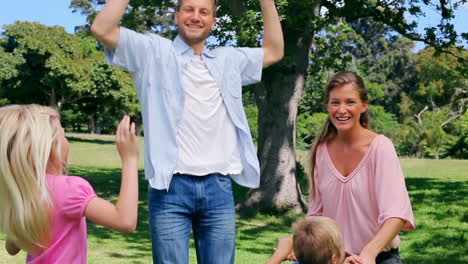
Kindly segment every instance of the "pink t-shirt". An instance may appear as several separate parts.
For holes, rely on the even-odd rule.
[[[87,231],[84,213],[88,201],[96,195],[92,187],[85,179],[75,176],[53,175],[47,175],[47,181],[51,195],[54,204],[52,226],[52,239],[48,248],[35,258],[28,254],[27,259],[27,264],[80,264],[87,263]]]
[[[329,155],[326,144],[320,144],[317,150],[315,173],[315,199],[309,202],[308,215],[321,215],[329,217],[335,220],[339,226],[342,233],[346,252],[352,254],[359,254],[364,247],[378,232],[386,219],[394,217],[400,218],[406,221],[403,230],[413,230],[415,226],[413,213],[401,167],[393,144],[386,136],[378,135],[373,141],[361,161],[351,174],[344,177],[335,167]],[[398,235],[383,249],[386,251],[399,246],[400,240]]]

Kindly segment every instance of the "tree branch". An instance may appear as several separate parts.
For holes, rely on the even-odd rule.
[[[354,0],[345,1],[345,5],[342,7],[336,7],[335,3],[326,0],[322,0],[322,5],[328,9],[331,17],[345,17],[348,22],[356,20],[360,18],[370,18],[377,22],[383,23],[389,26],[401,35],[411,40],[423,42],[429,46],[434,47],[438,53],[445,53],[455,57],[465,63],[466,59],[459,55],[447,49],[456,40],[451,38],[449,41],[438,42],[437,39],[429,36],[423,37],[413,30],[414,26],[407,23],[401,15],[408,10],[402,6],[397,8],[391,6],[396,6],[396,2],[382,2],[378,1],[362,2]],[[442,14],[443,20],[447,20],[453,17],[452,12],[447,6],[446,0],[440,0],[441,5],[440,7]],[[456,36],[455,32],[452,33]]]
[[[458,111],[454,113],[454,116],[453,116],[444,122],[442,123],[440,127],[442,128],[444,126],[448,124],[459,117],[464,113],[464,105],[465,104],[461,103]]]
[[[430,108],[427,106],[425,106],[419,113],[415,115],[416,118],[419,124],[423,123],[422,122],[422,120],[421,116],[424,112],[428,110]]]

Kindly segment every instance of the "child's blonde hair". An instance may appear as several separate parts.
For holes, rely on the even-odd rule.
[[[48,166],[53,166],[62,169],[60,138],[57,137],[59,122],[57,113],[53,108],[37,105],[11,105],[0,108],[0,231],[6,234],[8,239],[15,243],[18,247],[32,254],[38,253],[47,246],[51,236],[50,231],[51,212],[53,205],[46,182],[46,171]],[[52,165],[49,160],[54,161]]]
[[[296,222],[293,226],[293,242],[294,252],[297,259],[301,264],[329,264],[333,254],[335,254],[337,259],[341,258],[342,239],[341,234],[335,221],[327,217],[317,216],[313,216],[302,219]]]

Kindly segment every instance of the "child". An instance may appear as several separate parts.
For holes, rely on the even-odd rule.
[[[284,237],[280,239],[278,246],[274,254],[266,264],[278,264],[287,259],[296,258],[299,264],[337,264],[346,263],[353,264],[360,264],[359,256],[351,256],[345,259],[345,254],[341,234],[335,222],[331,219],[327,217],[318,217],[307,217],[296,222],[293,226],[293,237]],[[289,257],[294,254],[296,257]]]
[[[97,196],[88,182],[80,177],[62,175],[67,163],[69,145],[55,110],[51,108],[37,105],[11,105],[0,108],[0,230],[7,235],[6,250],[13,256],[21,249],[28,252],[27,263],[54,263],[81,264],[87,262],[87,234],[85,217],[96,223],[113,230],[125,233],[132,232],[136,229],[138,194],[138,176],[137,171],[138,149],[134,126],[127,115],[122,119],[116,133],[117,148],[122,161],[122,179],[119,200],[115,206]]]
[[[332,77],[325,89],[325,98],[326,108],[329,114],[326,122],[311,151],[311,180],[310,199],[308,215],[313,216],[327,216],[336,221],[342,231],[345,250],[348,254],[358,254],[364,263],[376,263],[380,264],[401,263],[398,247],[400,242],[398,234],[401,230],[414,230],[414,218],[411,205],[397,154],[391,140],[370,130],[369,123],[370,117],[368,111],[369,100],[362,78],[353,72],[341,72]]]

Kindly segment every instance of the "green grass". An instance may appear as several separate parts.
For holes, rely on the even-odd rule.
[[[417,228],[410,232],[402,232],[401,255],[406,263],[468,263],[467,249],[468,219],[468,160],[443,160],[401,159],[415,215]],[[88,264],[135,263],[151,263],[151,242],[149,237],[148,214],[148,205],[146,200],[147,184],[143,174],[142,160],[140,166],[140,201],[138,226],[136,232],[128,235],[113,232],[88,222]],[[71,144],[71,151],[69,156],[70,174],[83,176],[92,184],[99,196],[115,202],[120,184],[120,160],[116,151],[113,136],[98,136],[75,134],[67,134]],[[280,215],[258,213],[248,218],[237,218],[236,264],[264,263],[269,257],[279,237],[289,234],[291,224],[300,216],[292,214]],[[4,250],[0,250],[0,264],[25,263],[25,253],[12,257],[7,255]],[[246,189],[234,184],[235,201],[239,202],[245,197]],[[307,152],[298,150],[298,159],[307,171]],[[190,263],[197,263],[192,240],[190,252]],[[4,236],[0,234],[0,243],[3,244]]]
[[[468,256],[466,252],[468,245],[468,176],[468,160],[429,160],[403,159],[402,162],[404,171],[407,176],[406,180],[416,220],[417,228],[411,232],[403,233],[402,238],[403,242],[402,247],[407,249],[402,251],[402,256],[409,263],[468,263]]]

